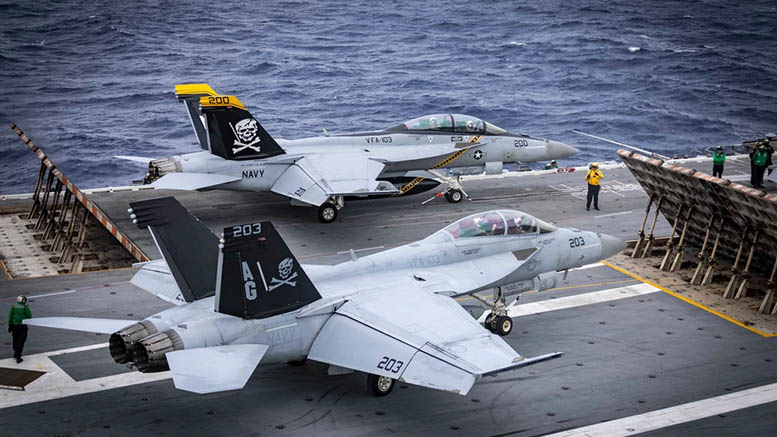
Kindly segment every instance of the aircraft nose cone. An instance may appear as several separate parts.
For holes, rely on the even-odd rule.
[[[600,234],[600,238],[602,250],[601,258],[604,259],[608,258],[620,252],[626,248],[626,243],[619,238],[610,235],[604,234]]]
[[[579,150],[567,144],[556,141],[549,140],[547,143],[547,159],[551,160],[567,158],[579,153]]]

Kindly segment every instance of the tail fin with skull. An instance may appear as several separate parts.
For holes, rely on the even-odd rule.
[[[200,109],[206,121],[208,148],[212,154],[231,160],[258,159],[265,158],[285,153],[278,143],[273,139],[247,110],[236,96],[219,96],[206,96],[200,98]]]
[[[271,221],[226,227],[221,240],[216,283],[215,311],[247,319],[261,319],[295,310],[321,298],[316,288],[271,223]]]

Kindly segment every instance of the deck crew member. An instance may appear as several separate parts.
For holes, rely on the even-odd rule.
[[[726,155],[724,151],[722,146],[718,146],[716,150],[713,155],[713,176],[720,178],[722,178],[723,171],[726,158]]]
[[[599,164],[595,162],[590,167],[585,177],[588,184],[587,200],[586,209],[590,210],[591,201],[593,200],[595,210],[599,210],[598,203],[598,196],[600,189],[600,182],[603,177],[603,173],[599,169]]]
[[[558,165],[556,160],[552,160],[548,165],[547,163],[544,167],[544,170],[558,169]]]
[[[751,185],[755,188],[763,188],[763,177],[766,166],[768,155],[764,144],[759,142],[759,143],[755,150],[750,154],[751,160]]]
[[[12,333],[14,357],[17,363],[24,361],[21,357],[25,342],[27,338],[28,326],[23,324],[23,320],[31,318],[31,312],[27,303],[27,298],[24,296],[17,296],[17,302],[9,309],[8,326],[8,332]]]

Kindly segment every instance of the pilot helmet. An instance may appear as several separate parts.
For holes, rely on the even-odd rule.
[[[26,296],[22,295],[21,295],[17,297],[17,303],[24,304],[28,303],[27,302],[27,300]]]

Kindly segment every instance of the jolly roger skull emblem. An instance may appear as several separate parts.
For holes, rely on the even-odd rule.
[[[251,149],[257,152],[261,152],[261,147],[256,145],[261,141],[258,135],[258,122],[253,118],[248,118],[241,120],[234,125],[230,121],[229,124],[232,129],[235,139],[233,144],[232,153],[235,154],[239,153],[246,149]]]
[[[297,282],[293,280],[299,275],[295,272],[292,272],[294,265],[294,261],[291,257],[283,259],[278,265],[278,274],[280,279],[273,277],[269,286],[268,287],[268,291],[272,291],[282,285],[287,285],[295,287]]]

